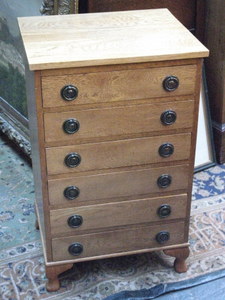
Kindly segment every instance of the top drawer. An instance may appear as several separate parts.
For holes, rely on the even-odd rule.
[[[154,68],[138,69],[92,73],[77,74],[71,75],[42,77],[43,107],[52,107],[67,106],[79,104],[101,103],[106,102],[126,100],[145,99],[149,98],[170,96],[189,95],[194,93],[195,88],[194,84],[196,75],[196,65],[186,65],[182,66],[178,66]],[[175,79],[171,78],[166,82],[164,80],[170,76],[176,77]],[[179,83],[176,88],[176,79]],[[64,88],[64,99],[62,92]],[[69,100],[70,96],[74,100]]]

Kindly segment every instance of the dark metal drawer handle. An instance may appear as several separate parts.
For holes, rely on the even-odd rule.
[[[168,111],[163,112],[161,115],[160,119],[163,125],[173,125],[171,124],[175,123],[177,116],[175,111],[171,110],[166,110]]]
[[[167,174],[165,174],[161,175],[157,180],[157,183],[160,188],[167,188],[172,182],[172,178],[171,176]]]
[[[171,156],[173,154],[174,150],[174,146],[170,143],[165,143],[161,145],[158,150],[160,156],[165,158]]]
[[[166,91],[171,92],[177,89],[179,85],[179,81],[178,77],[174,76],[167,76],[163,81],[163,87]]]
[[[75,86],[71,85],[68,85],[64,86],[61,90],[61,97],[66,101],[71,101],[77,98],[78,94],[78,88]]]
[[[71,153],[66,156],[64,160],[64,161],[66,165],[67,166],[71,168],[77,167],[81,162],[81,156],[77,153],[73,152],[75,153]]]
[[[171,206],[166,204],[162,205],[158,208],[157,213],[160,218],[164,218],[168,217],[171,213],[172,209],[171,211]]]
[[[75,186],[71,186],[67,187],[64,191],[64,195],[66,199],[67,198],[69,200],[73,200],[77,198],[79,196],[80,192],[79,188]]]
[[[80,255],[83,251],[83,245],[79,243],[76,243],[78,242],[72,244],[68,247],[68,251],[71,255],[76,256]]]
[[[163,244],[167,242],[170,238],[170,236],[169,232],[165,231],[162,231],[158,233],[155,238],[156,238],[156,240],[159,244]]]
[[[64,132],[68,134],[72,134],[76,133],[79,129],[80,128],[80,124],[78,120],[74,119],[69,119],[64,122],[62,127],[63,127]]]
[[[70,216],[67,221],[68,225],[72,228],[77,228],[81,226],[83,222],[83,220],[82,216],[78,215],[72,215],[74,216]]]

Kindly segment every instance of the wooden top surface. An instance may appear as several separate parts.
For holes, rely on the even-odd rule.
[[[30,70],[38,70],[60,68],[115,64],[140,62],[157,61],[203,57],[208,56],[208,50],[166,9],[154,9],[150,10],[142,10],[102,13],[67,15],[61,15],[41,17],[23,17],[18,19],[19,25],[28,59]]]

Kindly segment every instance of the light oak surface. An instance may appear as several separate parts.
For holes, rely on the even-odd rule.
[[[190,142],[191,134],[182,135],[164,136],[130,139],[105,142],[58,147],[46,148],[47,170],[49,175],[65,173],[74,173],[93,170],[100,170],[132,166],[146,165],[154,163],[163,163],[188,159],[190,155]],[[64,162],[65,157],[71,153],[77,153],[81,156],[81,161],[79,165],[75,167],[68,167]],[[174,145],[174,153],[168,157],[163,157],[159,155],[159,147],[165,143],[170,143]]]
[[[90,109],[79,111],[75,111],[51,113],[44,113],[45,135],[45,142],[58,142],[61,146],[64,143],[76,144],[87,141],[92,141],[98,138],[102,140],[107,139],[117,139],[118,135],[121,138],[127,138],[127,134],[131,136],[135,134],[144,135],[157,131],[165,134],[171,130],[184,129],[188,129],[192,128],[194,108],[194,101],[178,101],[162,103],[131,105],[116,107],[112,107],[97,109]],[[67,120],[72,118],[79,121],[80,125],[80,129],[75,134],[68,134],[63,131],[63,123]],[[176,122],[170,125],[166,126],[160,121],[161,114],[168,110],[174,110],[177,116]],[[180,139],[178,135],[176,139]]]
[[[41,87],[40,72],[31,73],[27,68],[26,64],[26,83],[28,104],[29,122],[30,135],[32,150],[32,166],[34,179],[35,191],[35,199],[36,209],[38,220],[38,225],[40,230],[40,234],[43,246],[45,261],[52,261],[52,256],[50,234],[50,223],[48,205],[47,198],[48,200],[48,192],[47,187],[45,159],[44,136],[44,128],[42,120],[41,93]]]
[[[85,230],[104,229],[110,228],[127,225],[127,226],[141,223],[160,222],[164,223],[172,219],[184,219],[186,216],[187,195],[174,196],[166,197],[136,200],[103,204],[62,209],[52,210],[50,211],[51,229],[51,233],[54,237],[59,234],[76,234]],[[77,228],[70,228],[67,222],[69,217],[74,215],[79,215],[83,218],[83,222],[81,226]],[[160,218],[157,212],[160,206],[166,204],[171,206],[171,214],[165,218]]]
[[[122,62],[119,64],[99,65],[83,67],[73,67],[65,68],[49,69],[41,70],[40,73],[42,77],[71,75],[80,74],[93,73],[110,72],[128,70],[134,70],[153,68],[167,67],[187,65],[196,65],[199,60],[199,58],[192,58],[192,59],[170,60],[150,62],[143,62],[139,63],[137,62],[126,64],[122,63]]]
[[[193,94],[195,86],[193,83],[193,79],[196,75],[196,65],[185,65],[183,66],[173,66],[143,69],[123,70],[106,72],[86,73],[62,76],[48,76],[42,78],[43,107],[72,106],[76,107],[76,105],[81,104],[112,102],[123,100],[130,100],[151,98],[158,97],[164,97]],[[61,96],[60,90],[68,84],[72,84],[78,88],[78,97],[72,101],[65,101]],[[179,86],[175,91],[171,92],[165,91],[163,88],[163,80],[169,75],[177,76],[179,79]]]
[[[94,201],[99,199],[103,202],[110,198],[127,197],[133,197],[137,198],[141,195],[150,195],[153,193],[161,193],[179,190],[186,189],[188,184],[189,166],[187,165],[176,165],[172,166],[159,167],[137,170],[110,173],[104,174],[72,177],[64,179],[48,180],[49,200],[51,205],[64,204],[73,202],[75,206],[80,203],[80,205],[85,205],[85,201]],[[69,201],[63,196],[63,192],[66,187],[76,185],[80,190],[80,195],[76,200]],[[172,176],[172,184],[166,188],[159,188],[157,184],[157,178],[163,174],[168,174]]]
[[[35,71],[36,85],[31,84],[28,92],[33,140],[34,170],[37,191],[42,191],[37,200],[37,213],[43,242],[47,276],[50,284],[47,288],[51,291],[59,288],[58,274],[67,269],[75,262],[164,249],[168,254],[176,257],[175,268],[179,273],[186,270],[185,260],[188,255],[187,247],[196,136],[201,70],[201,58],[208,55],[208,50],[165,9],[152,10],[76,15],[20,18],[19,23],[30,69]],[[66,85],[75,85],[78,89],[78,97],[72,101],[62,100],[61,89]],[[66,134],[62,128],[64,121],[71,118],[77,119],[80,124],[79,131],[74,134]],[[67,167],[63,159],[71,152],[79,153],[81,157],[81,164],[74,168]],[[179,87],[171,92],[164,90],[163,85],[164,78],[172,75],[179,78]],[[161,114],[168,110],[174,110],[177,115],[176,123],[167,126],[162,124],[160,118]],[[75,200],[68,200],[63,193],[68,186],[77,186],[81,192]],[[174,147],[174,154],[165,158],[160,156],[159,147],[165,143],[171,143]],[[69,228],[68,218],[76,213],[84,219],[80,228]],[[161,204],[171,205],[172,211],[171,215],[163,219],[158,216],[157,211]],[[75,242],[83,244],[83,252],[78,256],[71,255],[68,251],[68,247]],[[157,180],[162,175],[171,175],[172,181],[168,187],[163,188],[158,185]],[[169,240],[163,244],[156,241],[156,234],[162,231],[167,231],[171,234]],[[29,98],[35,91],[36,97]]]
[[[19,24],[31,71],[35,70],[84,66],[138,62],[155,61],[201,57],[208,55],[208,50],[166,9],[159,9],[157,10],[143,10],[135,11],[72,15],[63,16],[33,17],[19,18]]]
[[[73,243],[77,242],[82,244],[84,249],[83,253],[77,257],[77,259],[95,256],[108,255],[122,252],[146,249],[146,252],[152,248],[155,248],[160,246],[165,247],[174,244],[179,244],[184,243],[184,222],[166,223],[158,225],[138,226],[135,228],[118,230],[89,234],[58,238],[52,239],[53,255],[53,260],[56,261],[74,259],[76,262],[76,257],[69,254],[68,247]],[[170,237],[169,241],[161,245],[156,241],[155,236],[159,231],[167,231],[170,233]]]

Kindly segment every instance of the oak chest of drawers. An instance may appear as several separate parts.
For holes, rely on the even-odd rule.
[[[58,274],[71,267],[74,262],[159,250],[176,257],[175,270],[183,273],[186,269],[185,260],[188,255],[188,233],[199,93],[201,70],[201,58],[208,55],[208,50],[198,41],[165,9],[63,16],[19,18],[19,23],[30,70],[27,77],[30,128],[31,132],[33,168],[35,181],[37,214],[43,243],[49,291],[59,289]]]

